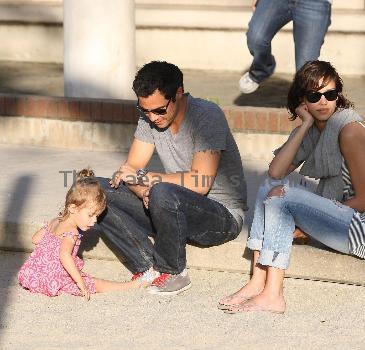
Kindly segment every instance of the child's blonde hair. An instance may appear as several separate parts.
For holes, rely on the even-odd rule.
[[[99,183],[94,176],[94,172],[90,169],[84,169],[78,172],[76,180],[67,193],[63,212],[60,213],[60,220],[63,221],[68,217],[69,213],[69,208],[73,203],[77,208],[82,207],[88,203],[92,203],[95,204],[98,215],[102,213],[106,206],[106,196]]]

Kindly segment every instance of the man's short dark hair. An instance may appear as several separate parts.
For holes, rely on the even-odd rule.
[[[183,90],[183,74],[177,66],[164,61],[152,61],[152,62],[145,64],[136,74],[133,84],[133,89],[137,96],[138,97],[147,97],[153,94],[155,90],[159,90],[163,94],[166,99],[171,99],[174,103],[177,90],[181,86]]]

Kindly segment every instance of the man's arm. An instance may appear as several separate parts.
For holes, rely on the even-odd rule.
[[[147,187],[135,184],[136,175],[136,171],[139,169],[145,168],[149,162],[153,154],[154,148],[155,148],[154,144],[144,142],[140,140],[135,138],[132,143],[126,162],[119,167],[118,171],[114,175],[110,182],[111,186],[117,188],[119,184],[123,179],[122,174],[127,172],[134,180],[126,183],[130,190],[134,192],[138,197],[142,198],[143,194]]]
[[[154,144],[144,142],[140,140],[135,138],[132,143],[128,156],[126,163],[123,165],[127,165],[137,170],[140,169],[145,168],[151,159],[152,156],[155,148]]]
[[[184,172],[173,173],[167,174],[155,172],[149,172],[143,180],[143,184],[149,187],[159,182],[167,182],[183,186],[193,191],[204,195],[208,193],[212,185],[218,169],[221,153],[220,151],[212,150],[205,150],[207,151],[196,152],[193,157],[191,170]],[[128,183],[132,183],[135,176],[135,172],[136,168],[123,166],[123,174],[121,175],[123,180]]]

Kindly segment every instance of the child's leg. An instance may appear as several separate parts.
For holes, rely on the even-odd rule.
[[[101,279],[94,278],[95,285],[96,287],[96,291],[97,293],[101,293],[111,291],[119,291],[131,289],[135,289],[140,288],[141,284],[137,281],[119,282],[110,281]]]

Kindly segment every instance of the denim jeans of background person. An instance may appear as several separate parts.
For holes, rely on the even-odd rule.
[[[272,75],[275,69],[276,62],[272,52],[271,42],[278,31],[285,25],[291,21],[293,22],[293,35],[295,47],[295,59],[297,72],[307,61],[315,60],[320,56],[320,52],[326,33],[331,22],[331,0],[258,0],[256,4],[256,8],[250,21],[247,33],[247,44],[253,60],[248,72],[244,74],[240,80],[239,84],[241,92],[246,93],[254,92],[258,88],[259,84]]]
[[[107,211],[99,224],[104,234],[123,257],[128,268],[134,273],[133,280],[140,280],[145,284],[151,284],[147,290],[153,294],[176,294],[189,288],[191,284],[186,268],[186,244],[190,242],[205,246],[219,245],[236,238],[241,231],[246,203],[246,187],[240,154],[222,110],[213,103],[193,97],[183,91],[183,74],[177,67],[169,63],[155,61],[147,64],[138,71],[133,84],[138,100],[137,108],[140,112],[140,116],[132,145],[126,163],[122,165],[113,180],[99,179],[107,195]],[[164,173],[151,172],[146,169],[155,149],[164,167]],[[150,239],[150,234],[154,239],[154,245]]]

